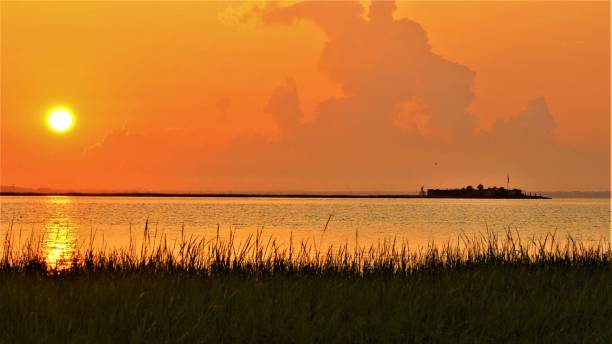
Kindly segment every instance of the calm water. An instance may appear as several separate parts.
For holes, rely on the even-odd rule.
[[[508,229],[517,230],[523,238],[538,237],[556,231],[558,237],[563,238],[568,234],[581,241],[610,240],[610,199],[498,200],[436,199],[308,199],[232,198],[140,198],[118,197],[11,197],[1,196],[0,201],[0,234],[4,234],[13,222],[12,231],[16,241],[20,232],[22,239],[33,231],[41,234],[43,247],[50,259],[74,250],[76,246],[86,244],[94,232],[96,246],[125,247],[130,243],[130,226],[133,239],[141,237],[147,218],[153,233],[167,236],[169,242],[179,238],[183,228],[185,236],[215,236],[219,225],[221,236],[233,229],[238,239],[262,229],[264,237],[273,236],[282,242],[287,242],[291,232],[294,240],[315,240],[325,245],[348,244],[370,245],[384,239],[406,240],[418,246],[432,240],[439,242],[450,239],[455,240],[460,233],[473,233],[489,231],[502,232]],[[325,234],[323,230],[331,214],[331,218]]]

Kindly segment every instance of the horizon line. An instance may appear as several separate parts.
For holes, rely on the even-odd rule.
[[[550,197],[545,196],[541,193],[535,193],[525,194],[521,196],[494,196],[472,197],[438,196],[432,196],[416,194],[397,193],[375,194],[337,193],[173,193],[151,192],[12,192],[0,191],[0,196],[63,196],[86,197],[149,197],[170,198],[174,197],[181,198],[242,198],[366,198],[411,199],[458,198],[491,199],[550,199]]]

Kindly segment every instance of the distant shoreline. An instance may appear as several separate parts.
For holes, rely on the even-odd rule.
[[[513,196],[491,197],[435,197],[418,195],[402,194],[287,194],[277,193],[273,194],[253,193],[91,193],[77,192],[55,193],[25,192],[0,192],[0,196],[60,196],[83,197],[147,197],[170,198],[269,198],[324,198],[337,199],[344,198],[349,199],[353,198],[374,199],[551,199],[550,197],[542,196]]]

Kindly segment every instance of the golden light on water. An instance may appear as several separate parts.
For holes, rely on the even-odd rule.
[[[63,132],[67,131],[71,128],[73,123],[73,119],[71,114],[69,110],[65,108],[59,108],[51,111],[48,121],[51,129],[57,132]]]
[[[43,257],[49,269],[61,271],[70,268],[73,259],[75,254],[77,238],[76,229],[73,225],[70,218],[61,210],[65,206],[70,206],[71,202],[69,198],[61,197],[53,197],[47,203],[53,210],[54,214],[49,219],[45,225],[42,241],[42,251]]]

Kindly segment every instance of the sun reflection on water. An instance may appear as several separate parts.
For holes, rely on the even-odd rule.
[[[49,269],[61,271],[70,268],[72,260],[75,254],[77,239],[76,232],[76,228],[70,218],[65,215],[65,207],[71,205],[71,200],[66,197],[52,197],[46,202],[52,211],[52,215],[45,224],[42,242],[42,254]]]

